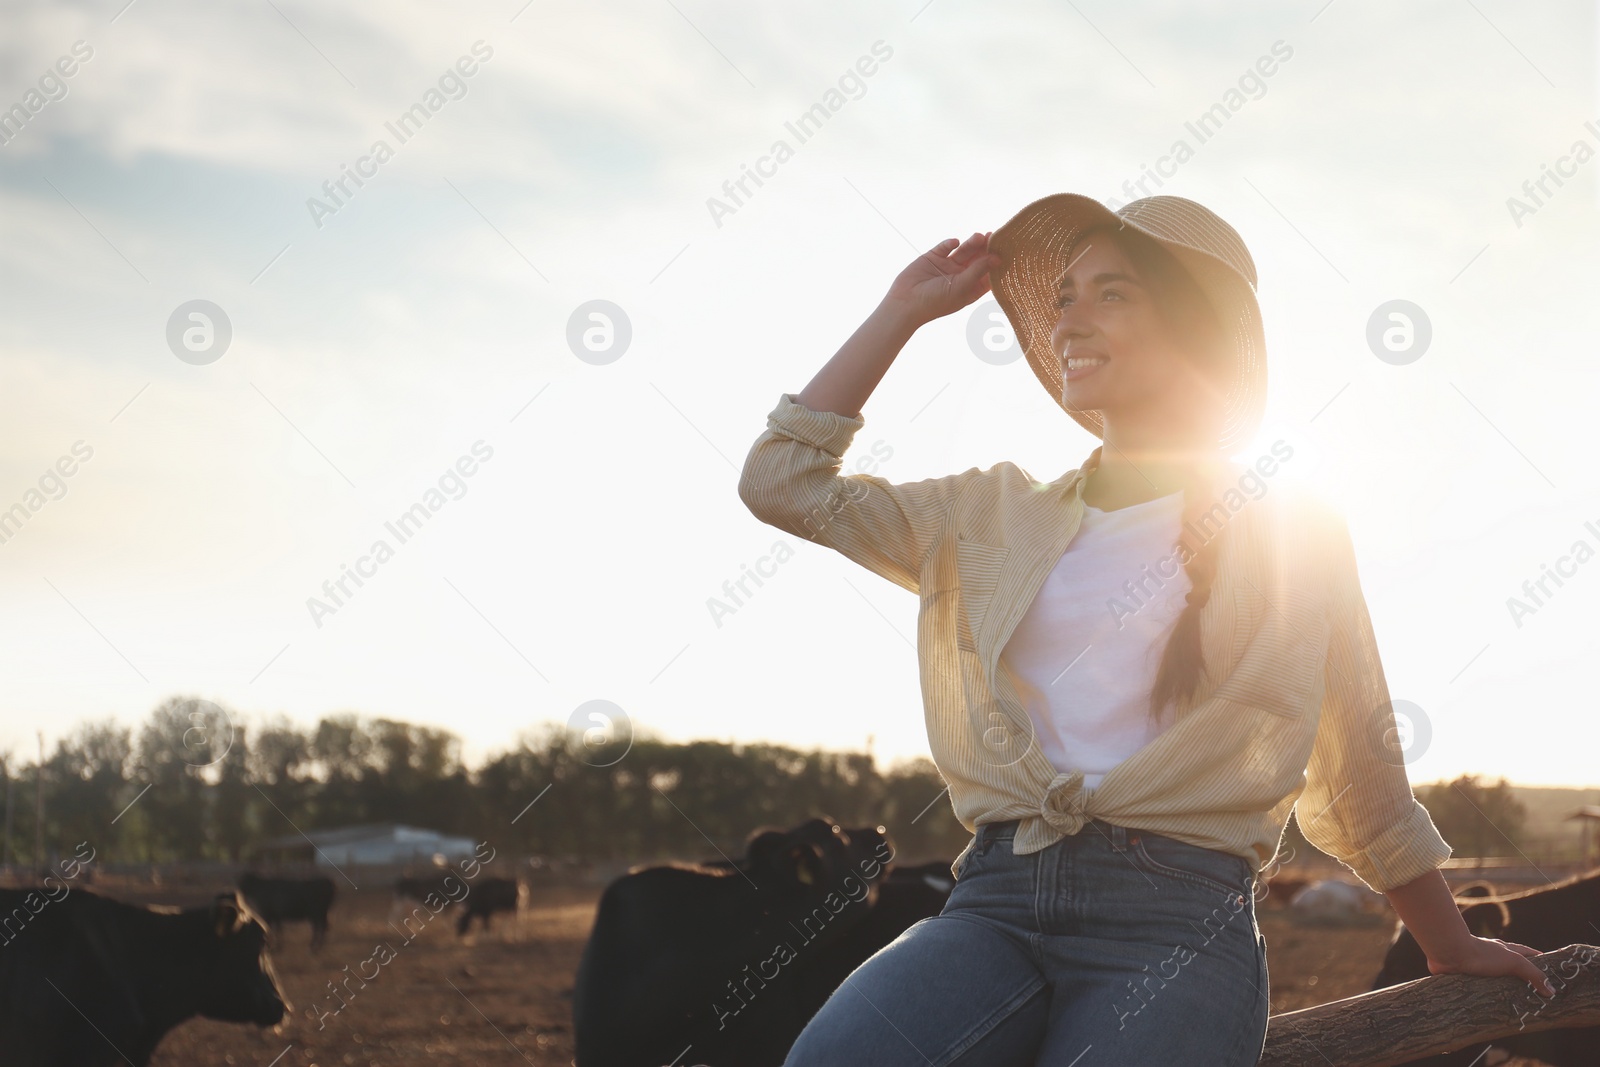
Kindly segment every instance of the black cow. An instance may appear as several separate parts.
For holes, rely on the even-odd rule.
[[[895,878],[890,872],[893,850],[882,828],[845,829],[824,816],[789,830],[764,830],[752,835],[740,860],[712,865],[671,865],[636,869],[612,882],[603,892],[573,990],[574,1032],[578,1067],[655,1067],[674,1062],[725,1067],[778,1067],[806,1022],[852,970],[916,920],[939,912],[949,891],[929,884],[926,877],[941,874],[947,887],[950,864],[931,864]]]
[[[459,937],[466,934],[474,917],[481,921],[483,930],[488,931],[493,914],[501,911],[518,912],[527,899],[527,889],[516,878],[469,878],[457,871],[447,869],[419,876],[404,876],[396,880],[394,905],[396,913],[403,910],[405,900],[412,900],[427,905],[435,914],[450,902],[458,905],[457,932]]]
[[[193,1015],[266,1027],[278,1024],[289,1009],[279,991],[265,947],[265,931],[247,905],[231,894],[220,895],[211,905],[186,910],[149,908],[118,902],[79,888],[52,899],[43,889],[0,889],[0,1059],[10,1067],[106,1067],[127,1063],[144,1067],[164,1035]]]
[[[516,915],[526,899],[527,891],[516,878],[481,878],[474,884],[461,904],[457,927],[458,936],[465,936],[474,917],[480,919],[483,931],[487,932],[492,915],[498,911],[508,911]]]
[[[308,921],[311,926],[311,947],[315,950],[323,944],[329,927],[328,914],[335,895],[335,886],[332,880],[324,875],[305,879],[290,879],[259,876],[250,871],[240,875],[237,884],[240,892],[276,936],[285,921]]]
[[[876,900],[864,919],[834,943],[820,949],[817,959],[804,969],[806,992],[801,1008],[805,1018],[786,1039],[785,1051],[799,1035],[800,1029],[854,970],[920,920],[940,914],[954,885],[950,861],[937,861],[909,868],[893,867],[885,880],[879,883]]]
[[[1546,952],[1576,944],[1600,944],[1600,868],[1542,888],[1494,896],[1488,883],[1473,883],[1454,894],[1470,933],[1522,944]],[[1600,1067],[1600,1027],[1555,1029],[1497,1039],[1494,1044],[1518,1056],[1539,1060],[1553,1067]],[[1401,924],[1371,988],[1375,990],[1429,976],[1426,957],[1410,932]],[[1484,1049],[1479,1045],[1456,1052],[1417,1060],[1402,1067],[1468,1067]],[[1525,1007],[1531,1013],[1548,999],[1528,988]],[[1560,975],[1550,975],[1552,982],[1561,989]]]

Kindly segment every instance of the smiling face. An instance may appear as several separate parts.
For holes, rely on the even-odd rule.
[[[1073,248],[1058,290],[1059,317],[1052,333],[1052,346],[1062,365],[1066,407],[1100,412],[1108,425],[1140,423],[1194,424],[1220,400],[1220,391],[1206,375],[1195,352],[1204,339],[1171,324],[1184,316],[1163,313],[1162,300],[1172,299],[1174,262],[1167,278],[1156,279],[1122,247],[1123,235],[1102,231],[1086,234]]]

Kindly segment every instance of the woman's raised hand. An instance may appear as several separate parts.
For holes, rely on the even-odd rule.
[[[916,259],[899,274],[882,301],[795,398],[799,404],[815,412],[832,412],[854,420],[910,337],[922,325],[970,304],[989,289],[988,271],[999,258],[988,252],[990,233],[980,233],[959,244],[955,239],[946,240]]]
[[[989,290],[989,271],[1000,259],[988,251],[990,233],[975,233],[959,245],[956,238],[947,239],[917,258],[895,278],[884,301],[899,306],[915,325],[919,325],[952,313],[970,304]]]

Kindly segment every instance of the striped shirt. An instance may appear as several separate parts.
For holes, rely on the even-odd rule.
[[[1096,818],[1246,857],[1258,872],[1276,855],[1291,809],[1305,838],[1378,892],[1400,886],[1437,867],[1452,853],[1408,782],[1386,684],[1346,521],[1312,493],[1272,483],[1273,458],[1265,455],[1250,468],[1230,461],[1216,471],[1216,503],[1189,531],[1198,542],[1222,535],[1216,577],[1199,619],[1205,670],[1192,700],[1179,701],[1172,724],[1088,789],[1081,770],[1058,771],[1034,740],[1031,719],[998,659],[1007,640],[1081,525],[1085,478],[1099,465],[1100,446],[1081,467],[1043,484],[1012,462],[898,485],[871,474],[840,475],[841,459],[865,420],[810,410],[785,392],[744,460],[739,495],[757,519],[824,545],[920,597],[917,647],[928,742],[959,821],[970,833],[981,823],[1019,819],[1013,847],[1018,855],[1042,850]],[[1128,576],[1133,597],[1154,578],[1143,573]]]

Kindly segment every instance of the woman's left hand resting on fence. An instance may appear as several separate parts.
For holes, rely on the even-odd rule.
[[[1553,997],[1555,990],[1538,966],[1529,959],[1540,951],[1518,943],[1475,936],[1469,930],[1441,872],[1434,869],[1408,883],[1386,890],[1385,894],[1397,915],[1414,937],[1426,956],[1430,973],[1434,975],[1455,973],[1482,976],[1514,975],[1525,979],[1541,994]]]
[[[1484,976],[1515,975],[1524,978],[1547,995],[1553,995],[1555,991],[1543,973],[1528,957],[1539,955],[1539,950],[1517,943],[1494,938],[1477,937],[1468,933],[1465,939],[1447,958],[1439,959],[1429,953],[1428,958],[1429,972],[1434,975],[1454,973]]]

